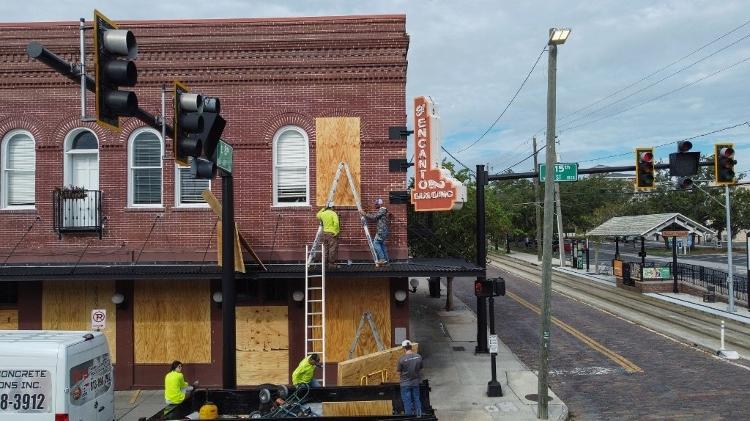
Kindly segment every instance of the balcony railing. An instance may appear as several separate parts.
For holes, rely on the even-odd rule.
[[[102,209],[102,192],[98,190],[85,190],[72,192],[63,190],[57,190],[53,192],[53,212],[54,228],[61,239],[63,233],[82,232],[98,232],[100,240],[102,237],[103,220]]]

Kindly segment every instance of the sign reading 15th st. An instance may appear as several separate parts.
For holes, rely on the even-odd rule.
[[[554,180],[556,182],[572,182],[577,181],[578,177],[578,163],[555,163]],[[541,182],[545,181],[546,168],[545,164],[539,164],[539,178]]]

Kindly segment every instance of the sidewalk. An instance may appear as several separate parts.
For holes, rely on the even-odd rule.
[[[689,294],[681,293],[646,293],[645,295],[685,307],[687,307],[701,311],[705,313],[730,319],[746,324],[750,325],[750,313],[747,308],[736,305],[734,313],[727,311],[727,304],[722,302],[708,303],[704,303],[701,297]],[[570,267],[559,267],[559,259],[553,258],[553,271],[564,273],[604,284],[608,284],[615,288],[615,277],[612,275],[598,274]],[[513,251],[509,256],[541,267],[541,263],[537,261],[536,255]]]
[[[419,343],[419,352],[425,358],[423,376],[429,380],[431,388],[430,399],[440,421],[537,420],[537,403],[525,397],[538,392],[538,377],[527,367],[500,341],[496,360],[498,380],[501,385],[503,397],[491,398],[486,396],[487,383],[490,379],[490,356],[486,354],[475,355],[476,339],[476,315],[464,303],[454,297],[454,311],[445,312],[445,290],[443,286],[441,298],[430,298],[426,278],[420,278],[420,284],[416,293],[410,293],[410,316],[411,340]],[[115,412],[117,421],[138,421],[140,417],[153,415],[164,407],[163,390],[115,391]],[[568,416],[568,407],[550,390],[548,395],[552,398],[548,407],[549,421],[566,420]]]
[[[412,340],[419,343],[419,353],[425,358],[423,376],[429,380],[432,390],[430,395],[431,403],[440,421],[459,420],[537,420],[537,403],[525,397],[538,392],[538,376],[522,363],[503,343],[499,341],[499,352],[496,359],[498,380],[501,385],[503,397],[491,398],[486,396],[487,384],[491,376],[489,354],[474,354],[476,343],[476,317],[473,311],[455,297],[453,311],[445,311],[445,287],[441,292],[441,298],[430,298],[426,278],[420,278],[420,284],[416,293],[410,294],[410,323]],[[568,416],[567,406],[550,390],[548,395],[552,398],[548,407],[549,420],[566,420]]]

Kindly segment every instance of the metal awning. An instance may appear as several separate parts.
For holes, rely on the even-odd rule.
[[[74,264],[12,264],[0,266],[0,281],[48,281],[63,280],[143,279],[154,280],[179,279],[220,279],[221,271],[215,263],[187,262],[147,262],[135,264],[118,263]],[[358,262],[325,271],[328,278],[379,278],[402,277],[438,277],[485,276],[485,269],[463,259],[449,258],[432,259],[411,259],[407,261],[394,262],[384,267],[376,267],[372,262],[366,263]],[[246,273],[235,273],[236,279],[261,279],[304,278],[305,265],[302,263],[272,263],[266,265],[268,271],[263,271],[258,264],[246,264]]]
[[[658,233],[663,229],[669,227],[678,226],[684,228],[684,230],[702,237],[707,237],[716,236],[716,232],[693,220],[679,213],[665,213],[661,214],[655,214],[631,216],[614,217],[597,227],[588,232],[586,236],[633,236],[644,237],[654,233]]]

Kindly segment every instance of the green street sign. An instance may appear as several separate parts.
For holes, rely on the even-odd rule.
[[[556,163],[555,166],[554,182],[573,182],[577,181],[578,177],[578,163]],[[545,164],[539,164],[539,178],[541,182],[545,181],[546,168]]]
[[[231,145],[220,139],[217,148],[217,166],[228,173],[232,173],[233,161],[233,149]]]

